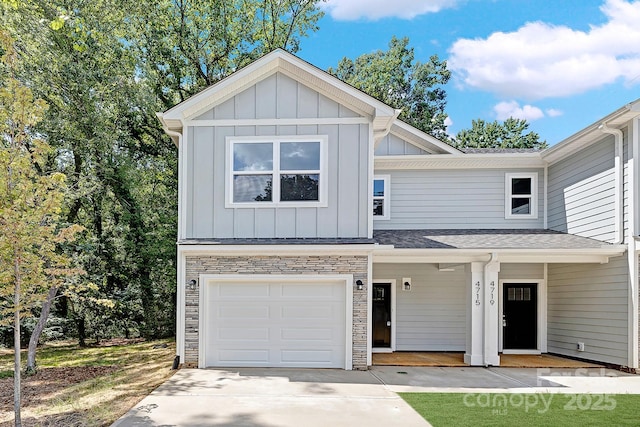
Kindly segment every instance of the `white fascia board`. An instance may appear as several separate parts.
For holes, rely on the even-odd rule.
[[[247,88],[266,77],[279,71],[297,80],[306,84],[331,98],[351,107],[358,112],[365,113],[370,116],[384,116],[393,117],[396,112],[393,108],[360,91],[322,70],[295,56],[281,49],[277,49],[232,74],[215,84],[170,109],[164,113],[165,121],[176,119],[189,120]]]
[[[374,244],[315,245],[294,244],[290,245],[250,245],[184,244],[178,244],[178,253],[183,253],[191,255],[199,255],[203,254],[212,255],[269,255],[273,256],[284,255],[314,255],[321,254],[325,255],[329,254],[334,255],[350,255],[359,254],[368,255],[378,246]]]
[[[542,168],[546,165],[540,156],[540,152],[533,153],[505,153],[483,154],[468,154],[458,155],[454,154],[418,155],[376,156],[374,160],[376,170],[430,169],[497,169]]]
[[[374,262],[381,263],[448,263],[488,262],[491,258],[491,254],[497,254],[501,263],[607,263],[609,258],[623,255],[626,250],[626,245],[612,245],[611,247],[592,249],[469,249],[389,249],[375,250],[373,254]]]
[[[612,127],[621,126],[640,114],[640,99],[624,106],[605,117],[597,121],[567,138],[548,148],[542,151],[541,155],[544,160],[550,164],[554,163],[563,159],[575,152],[601,139],[605,136],[599,128],[602,123],[606,123]]]
[[[448,144],[398,119],[393,122],[390,132],[405,140],[407,142],[421,149],[438,154],[444,152],[449,154],[464,155],[463,152]]]

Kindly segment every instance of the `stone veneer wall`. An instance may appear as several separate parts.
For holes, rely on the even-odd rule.
[[[362,370],[367,369],[367,294],[368,284],[367,275],[368,259],[367,255],[341,256],[216,256],[199,255],[186,257],[186,282],[198,278],[200,274],[245,274],[308,275],[353,274],[353,328],[352,333],[353,345],[352,349],[353,369]],[[197,286],[194,290],[186,289],[185,302],[185,367],[198,367],[199,343],[199,290]],[[365,285],[362,291],[357,290],[355,284],[356,280],[361,280]]]

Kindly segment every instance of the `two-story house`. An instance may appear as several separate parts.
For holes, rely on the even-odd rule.
[[[179,207],[177,321],[177,352],[186,366],[317,367],[367,369],[375,352],[414,351],[459,351],[468,365],[499,366],[501,353],[551,353],[638,368],[639,182],[638,175],[640,102],[626,106],[579,133],[542,152],[512,152],[489,150],[462,152],[400,121],[397,111],[290,54],[278,49],[157,117],[179,149]]]

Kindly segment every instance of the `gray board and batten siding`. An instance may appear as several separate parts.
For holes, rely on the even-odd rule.
[[[603,136],[602,140],[548,167],[549,184],[548,189],[548,225],[550,229],[565,232],[608,242],[613,242],[615,238],[615,181],[614,158],[614,136]]]
[[[187,132],[187,159],[188,165],[186,238],[297,238],[367,237],[368,211],[370,123],[340,123],[341,119],[359,117],[356,113],[281,73],[275,73],[198,117],[201,120],[225,120],[224,126],[190,126]],[[225,170],[226,138],[236,136],[308,136],[323,135],[328,136],[327,159],[327,207],[287,207],[225,208],[225,182],[228,178]],[[259,119],[296,119],[323,118],[322,125],[247,125],[246,120]],[[233,120],[244,120],[242,125],[233,125]]]
[[[628,365],[628,279],[627,256],[612,258],[607,264],[548,264],[548,352],[605,362],[624,366]],[[585,351],[577,351],[577,342],[584,342]]]
[[[390,220],[374,220],[374,229],[541,229],[544,225],[544,174],[542,169],[512,170],[502,170],[482,169],[470,170],[456,169],[454,170],[375,170],[376,175],[390,175]],[[505,219],[505,174],[510,172],[519,173],[537,172],[537,218]]]
[[[393,133],[389,133],[377,144],[374,154],[376,156],[414,155],[422,155],[429,154],[428,152],[406,141]]]

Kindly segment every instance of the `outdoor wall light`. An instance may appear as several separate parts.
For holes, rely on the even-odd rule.
[[[197,280],[193,279],[189,281],[188,285],[190,290],[195,290],[197,282]]]
[[[402,289],[405,291],[410,291],[411,289],[411,278],[404,278],[402,279],[403,287]]]
[[[357,289],[358,290],[360,291],[363,290],[363,282],[361,280],[358,280],[356,281]]]

